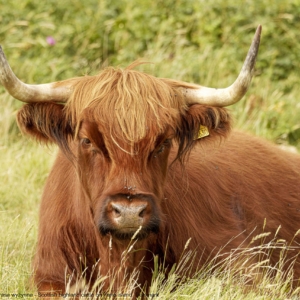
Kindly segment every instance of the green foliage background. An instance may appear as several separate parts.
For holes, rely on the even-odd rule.
[[[241,102],[230,108],[235,119],[235,127],[263,137],[278,143],[290,144],[299,148],[300,128],[300,87],[300,0],[262,0],[258,1],[214,0],[88,0],[42,1],[34,0],[14,1],[0,0],[0,42],[14,71],[20,79],[28,83],[44,83],[87,74],[94,74],[107,65],[126,66],[138,58],[154,64],[140,65],[139,69],[161,77],[167,77],[214,87],[224,87],[230,85],[238,74],[258,23],[263,27],[261,45],[257,61],[256,74],[250,89]],[[22,104],[9,96],[1,86],[0,94],[0,225],[2,229],[0,235],[0,293],[32,291],[27,282],[31,272],[30,263],[36,238],[38,206],[43,184],[55,154],[55,147],[44,148],[20,134],[15,122],[15,112]],[[47,36],[56,40],[54,45],[48,45]]]

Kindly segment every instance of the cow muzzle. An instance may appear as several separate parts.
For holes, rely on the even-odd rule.
[[[131,195],[121,194],[107,197],[101,214],[99,227],[101,234],[105,235],[110,233],[115,237],[122,240],[131,238],[142,239],[147,237],[150,232],[158,233],[159,227],[159,222],[160,218],[154,197],[142,194]]]

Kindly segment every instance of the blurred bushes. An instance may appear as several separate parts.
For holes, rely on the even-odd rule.
[[[297,117],[291,115],[300,113],[298,106],[300,58],[300,4],[298,0],[263,0],[259,1],[209,0],[145,0],[141,1],[127,0],[90,0],[40,1],[36,0],[8,1],[0,0],[0,42],[15,73],[23,80],[29,83],[40,83],[65,79],[70,77],[96,73],[101,67],[109,65],[124,67],[139,58],[156,64],[139,67],[159,77],[169,77],[216,87],[226,86],[232,82],[239,71],[258,24],[263,26],[262,40],[256,70],[256,75],[250,91],[241,103],[233,107],[233,112],[237,120],[237,126],[275,140],[280,136],[287,136],[289,132],[300,125]],[[286,103],[279,110],[273,109],[280,102]],[[247,116],[247,110],[251,105],[251,114]],[[15,107],[21,105],[16,102]]]
[[[263,25],[263,40],[257,66],[259,70],[268,72],[273,81],[287,78],[290,73],[300,69],[300,53],[299,49],[300,31],[300,5],[295,1],[270,0],[237,2],[232,0],[210,0],[204,1],[184,0],[180,1],[160,0],[131,1],[127,0],[87,0],[83,2],[78,0],[54,1],[27,0],[20,2],[13,1],[9,2],[1,0],[1,20],[0,40],[10,61],[19,65],[29,59],[36,65],[40,65],[39,72],[34,77],[62,79],[75,74],[79,75],[92,70],[98,70],[103,63],[112,65],[127,64],[138,58],[147,55],[147,51],[155,48],[158,41],[169,59],[174,59],[174,47],[187,48],[192,52],[201,52],[209,46],[212,51],[225,47],[236,52],[234,56],[230,58],[232,62],[227,68],[234,70],[234,61],[242,61],[258,23]],[[51,35],[57,43],[52,46],[47,44],[46,37]],[[24,69],[33,67],[28,64]],[[38,78],[29,78],[36,82]],[[163,36],[163,42],[159,41]],[[27,74],[26,70],[21,72]]]

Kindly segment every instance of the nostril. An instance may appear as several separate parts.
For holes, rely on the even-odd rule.
[[[114,213],[119,214],[120,214],[120,212],[117,208],[113,208]]]
[[[121,214],[121,209],[117,206],[119,205],[112,204],[112,212],[114,213],[115,217],[119,217]]]
[[[144,209],[143,208],[139,214],[139,217],[143,218],[146,210],[145,208]]]

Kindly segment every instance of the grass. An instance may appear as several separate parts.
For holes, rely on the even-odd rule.
[[[147,299],[224,299],[299,299],[300,289],[291,289],[291,285],[293,274],[291,268],[284,271],[282,266],[286,261],[286,252],[294,250],[282,240],[276,240],[276,233],[274,238],[268,242],[252,248],[244,248],[236,249],[226,255],[219,254],[200,269],[198,273],[189,277],[189,267],[192,262],[197,259],[198,253],[190,251],[184,252],[178,264],[173,266],[168,275],[168,280],[165,280],[165,266],[158,263],[158,257],[154,256],[154,265],[153,276],[150,289],[147,295]],[[106,296],[102,293],[101,288],[104,279],[102,276],[91,290],[87,289],[83,280],[78,280],[76,285],[71,287],[69,285],[64,296],[72,299],[72,295],[83,295],[80,299],[91,298],[92,300],[92,295],[101,295],[101,299],[110,299],[114,294],[118,296],[118,299],[130,299],[137,285],[136,280],[137,273],[133,273],[126,280],[126,284],[117,293],[109,290]],[[281,249],[281,256],[277,265],[271,267],[269,263],[269,258],[274,248]],[[253,242],[258,239],[262,240],[271,233],[263,233],[253,238]],[[130,253],[130,246],[124,254],[124,261],[125,263],[127,253]],[[110,281],[112,288],[115,277],[112,274]],[[253,261],[258,257],[264,257],[258,262]]]
[[[257,25],[262,24],[263,28],[261,46],[257,62],[256,75],[249,91],[242,101],[230,108],[235,120],[235,127],[281,144],[299,147],[300,129],[299,75],[300,65],[300,6],[297,0],[254,1],[212,0],[203,1],[185,0],[146,0],[142,1],[118,0],[93,0],[39,1],[35,0],[13,1],[0,0],[0,42],[15,73],[24,81],[30,83],[44,83],[87,74],[95,74],[100,68],[108,65],[125,66],[138,58],[154,63],[140,66],[139,69],[161,77],[173,78],[215,87],[224,87],[232,83],[241,67]],[[38,208],[43,186],[56,152],[56,147],[43,147],[21,135],[15,122],[15,113],[22,104],[12,98],[0,88],[0,273],[0,295],[14,293],[36,293],[28,281],[32,272],[30,264],[36,240],[38,217]],[[166,299],[281,299],[297,297],[286,293],[286,280],[273,281],[266,275],[260,286],[245,293],[242,287],[245,277],[236,276],[228,270],[209,270],[179,284],[175,269],[167,281],[163,281],[162,269],[158,266],[150,292]],[[49,45],[46,40],[50,35],[55,41],[55,45]]]

